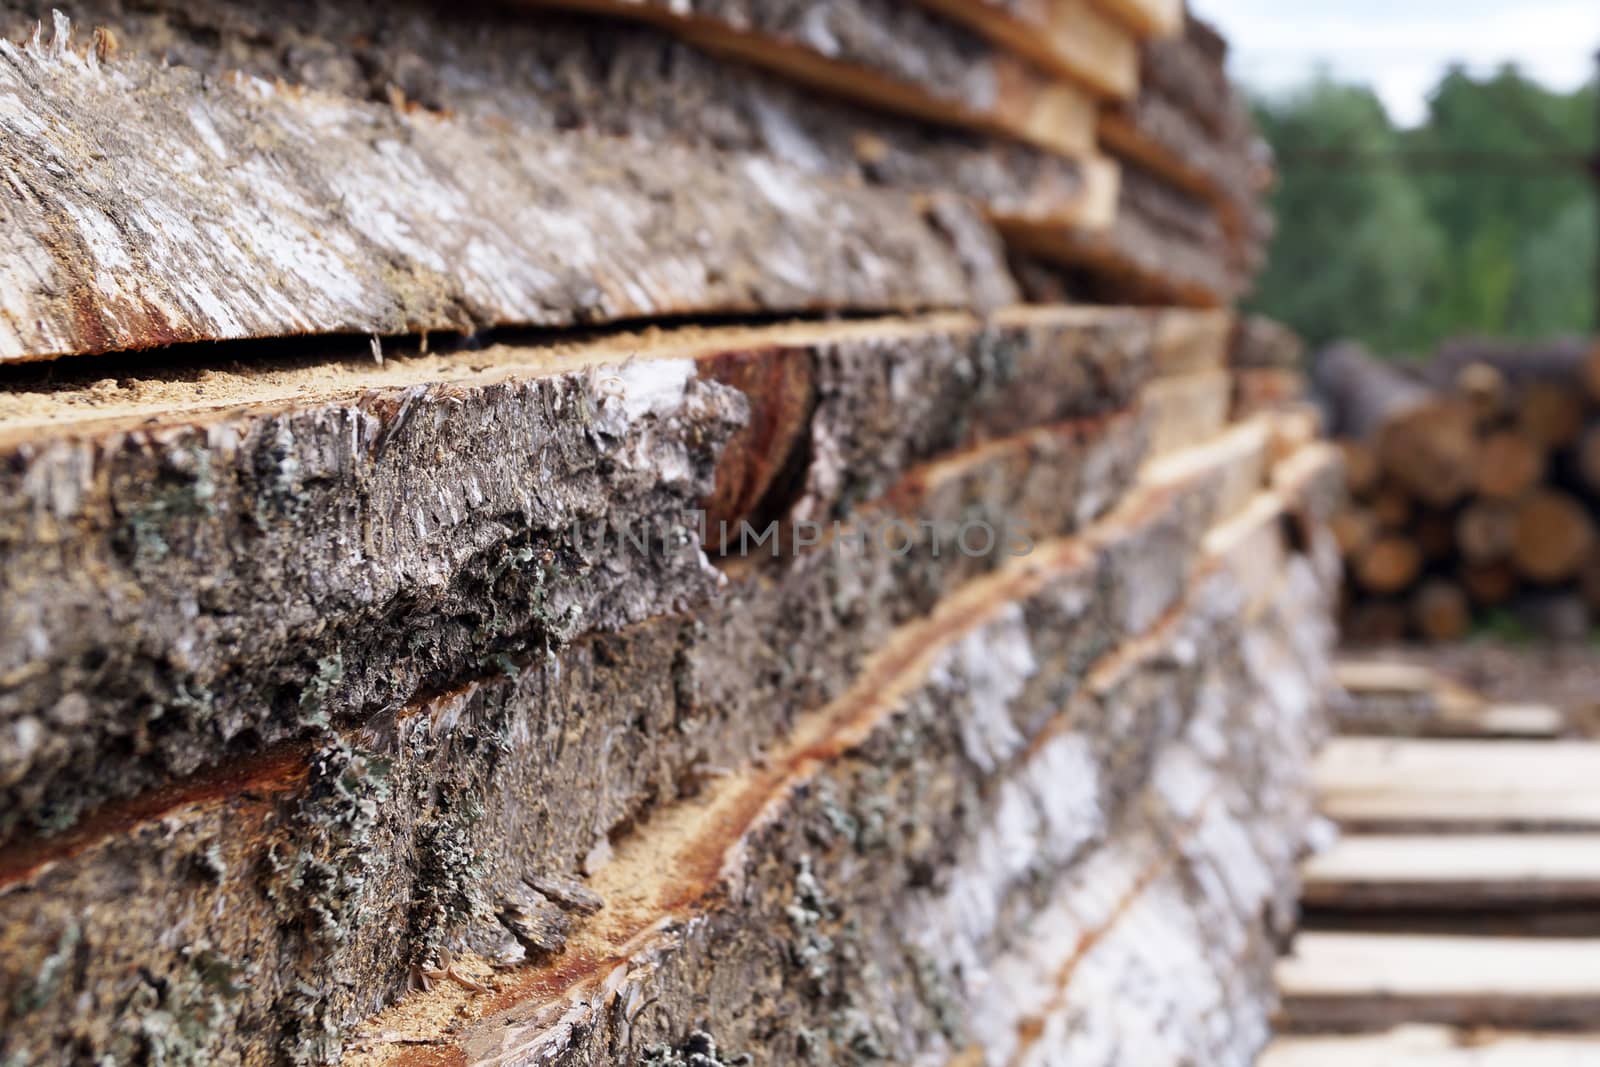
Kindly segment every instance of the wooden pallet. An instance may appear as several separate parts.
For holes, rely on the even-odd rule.
[[[1314,771],[1324,813],[1352,832],[1440,832],[1575,831],[1600,829],[1600,743],[1574,741],[1474,740],[1422,740],[1379,738],[1339,738],[1329,745]]]
[[[1447,1027],[1417,1025],[1400,1027],[1377,1035],[1346,1035],[1285,1038],[1274,1044],[1259,1062],[1260,1067],[1459,1067],[1589,1067],[1600,1062],[1600,1037],[1581,1035],[1545,1035],[1518,1033],[1469,1032]]]
[[[1575,1028],[1600,1021],[1600,939],[1560,938],[1543,939],[1424,935],[1305,932],[1297,939],[1294,953],[1281,962],[1277,975],[1287,1026],[1294,1031],[1381,1029],[1413,1022],[1471,1026]]]
[[[1346,837],[1331,849],[1310,859],[1304,867],[1303,902],[1310,908],[1347,910],[1438,909],[1522,909],[1535,907],[1600,905],[1600,835],[1544,834],[1471,834],[1455,835],[1365,834]]]
[[[1341,691],[1336,701],[1335,715],[1346,732],[1364,734],[1393,734],[1445,738],[1515,738],[1544,739],[1558,736],[1565,731],[1565,718],[1559,709],[1536,703],[1507,704],[1491,702],[1425,667],[1405,662],[1346,660],[1335,665],[1335,679]]]
[[[1267,1067],[1319,1067],[1402,1064],[1412,1067],[1552,1067],[1600,1063],[1600,743],[1555,739],[1564,727],[1559,712],[1533,707],[1491,705],[1457,689],[1440,689],[1426,670],[1387,664],[1346,666],[1338,678],[1347,691],[1426,697],[1417,737],[1343,736],[1329,744],[1315,768],[1320,809],[1342,829],[1343,839],[1303,865],[1303,930],[1277,969],[1281,1035],[1260,1060]]]

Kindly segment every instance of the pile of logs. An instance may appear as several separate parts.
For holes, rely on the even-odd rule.
[[[1375,360],[1357,346],[1339,345],[1318,356],[1316,380],[1344,449],[1352,500],[1335,525],[1349,575],[1344,629],[1353,640],[1369,643],[1412,639],[1458,641],[1480,620],[1498,613],[1546,640],[1583,641],[1600,615],[1600,346],[1574,339],[1536,347],[1468,340],[1446,345],[1431,364],[1412,374]]]
[[[825,0],[585,0],[497,3],[152,0],[0,0],[0,572],[0,1064],[927,1064],[1248,1062],[1267,1040],[1273,958],[1291,916],[1332,635],[1340,459],[1299,404],[1293,338],[1225,309],[1259,261],[1263,171],[1213,34],[1172,0]],[[1026,306],[1014,267],[1066,299]]]

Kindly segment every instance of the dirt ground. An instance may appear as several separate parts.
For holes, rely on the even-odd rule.
[[[1528,645],[1499,642],[1489,639],[1477,639],[1454,645],[1412,645],[1346,649],[1342,654],[1350,658],[1396,660],[1427,666],[1495,702],[1548,704],[1565,710],[1576,725],[1584,725],[1586,733],[1600,735],[1600,645]]]

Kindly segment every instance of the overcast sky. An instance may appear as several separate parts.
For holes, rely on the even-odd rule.
[[[1192,0],[1195,11],[1220,25],[1233,44],[1233,73],[1247,84],[1269,90],[1297,83],[1323,62],[1340,78],[1373,84],[1397,121],[1412,125],[1423,118],[1426,93],[1450,61],[1462,61],[1475,70],[1488,70],[1511,60],[1537,78],[1563,90],[1578,87],[1592,74],[1594,53],[1600,49],[1600,0]]]

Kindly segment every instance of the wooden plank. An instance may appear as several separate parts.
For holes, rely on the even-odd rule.
[[[1182,121],[1162,122],[1163,118],[1176,116],[1178,112],[1161,101],[1141,101],[1120,108],[1106,111],[1100,119],[1099,132],[1101,143],[1115,155],[1132,161],[1185,191],[1225,207],[1229,202],[1224,195],[1225,183],[1218,178],[1218,150]],[[1185,151],[1186,148],[1201,148],[1198,152]]]
[[[1288,563],[1289,549],[1284,539],[1282,522],[1287,504],[1277,493],[1258,492],[1240,512],[1208,534],[1205,543],[1207,554],[1216,559],[1234,578],[1242,594],[1241,614],[1252,621],[1268,603],[1282,580]]]
[[[1446,1027],[1412,1025],[1373,1035],[1329,1035],[1279,1038],[1266,1049],[1257,1067],[1588,1067],[1600,1061],[1600,1037],[1585,1035],[1554,1035],[1453,1029]]]
[[[1163,312],[1158,316],[1153,353],[1157,376],[1163,376],[1221,369],[1228,365],[1229,343],[1235,319],[1233,311],[1219,310],[1179,310]]]
[[[1236,93],[1228,79],[1225,61],[1211,45],[1217,38],[1191,12],[1183,34],[1150,41],[1143,50],[1141,66],[1141,91],[1157,93],[1181,107],[1217,137],[1225,137],[1238,132],[1240,116],[1236,108]]]
[[[1528,741],[1424,740],[1343,737],[1330,743],[1319,758],[1314,776],[1326,815],[1349,826],[1395,831],[1430,828],[1453,831],[1519,829],[1575,830],[1600,826],[1600,744],[1574,741]]]
[[[1069,156],[1089,155],[1096,149],[1098,113],[1094,97],[1076,86],[1048,78],[1022,58],[999,49],[966,28],[897,0],[836,0],[804,5],[778,5],[738,0],[520,0],[527,6],[562,8],[644,19],[668,28],[700,46],[775,70],[821,90],[920,118],[1008,134]]]
[[[1176,35],[1182,29],[1184,20],[1184,0],[1094,0],[1099,6],[1145,37],[1166,37]]]
[[[1293,408],[1303,403],[1308,393],[1308,382],[1304,374],[1297,370],[1278,368],[1235,368],[1235,410],[1241,413],[1246,413]]]
[[[680,1004],[729,1047],[752,1050],[764,1062],[786,1062],[796,1024],[833,1010],[828,998],[788,996],[807,976],[790,945],[769,933],[796,926],[794,900],[828,900],[827,914],[806,921],[854,958],[887,948],[881,969],[841,966],[832,972],[855,1003],[872,1006],[883,1062],[1016,1062],[1039,1051],[1085,1054],[1158,1025],[1196,1062],[1243,1062],[1264,1028],[1260,1002],[1268,995],[1261,918],[1285,854],[1253,844],[1294,820],[1270,776],[1259,794],[1238,789],[1234,753],[1251,763],[1265,742],[1243,727],[1255,700],[1209,701],[1195,711],[1205,729],[1166,746],[1154,786],[1084,820],[1076,786],[1090,783],[1058,762],[1059,745],[1097,729],[1119,734],[1114,722],[1056,716],[1037,737],[1016,739],[1022,763],[973,797],[980,809],[952,823],[947,790],[912,792],[906,816],[951,875],[931,888],[906,884],[897,853],[875,844],[864,858],[848,839],[831,848],[806,821],[820,811],[855,813],[861,793],[847,785],[852,760],[867,773],[900,764],[873,739],[971,713],[941,704],[934,685],[884,671],[856,690],[867,703],[801,718],[795,741],[775,747],[760,766],[715,780],[696,800],[657,814],[625,836],[590,885],[608,898],[608,911],[574,936],[567,955],[489,977],[495,993],[476,1002],[448,986],[413,995],[368,1023],[354,1064],[413,1062],[412,1034],[472,1062],[615,1062],[603,1050],[630,1019],[609,1006],[662,999],[673,1011],[637,1013],[641,1042],[681,1017]],[[1232,679],[1237,668],[1206,656],[1200,652],[1174,665],[1168,642],[1158,643],[1095,708],[1153,708],[1170,700],[1168,684],[1142,687],[1170,673]],[[960,1019],[969,1054],[959,1055],[923,1020],[930,980],[976,958],[986,966],[983,984],[952,984],[944,1018]],[[998,605],[970,597],[935,611],[942,623],[960,616],[968,633],[992,625]],[[1015,786],[1041,784],[1040,814],[986,821],[995,797],[1027,799]],[[920,984],[905,985],[906,941],[928,952]],[[1294,765],[1296,732],[1288,728],[1270,740],[1283,748],[1276,766]],[[817,1039],[825,1063],[849,1062],[828,1030]],[[990,936],[1030,913],[1042,916],[1005,942]],[[951,774],[983,783],[982,760],[967,759]],[[1083,832],[1103,818],[1115,829],[1103,844]],[[1277,706],[1288,716],[1312,711],[1309,689],[1302,700]],[[1194,630],[1227,632],[1233,623],[1208,615]],[[1246,667],[1245,691],[1258,695],[1268,679]],[[1161,716],[1147,728],[1158,737],[1177,727],[1177,718]],[[1204,753],[1186,750],[1195,735],[1223,739]],[[952,633],[917,655],[930,660],[960,636]],[[834,946],[811,943],[808,957],[833,961]],[[1152,944],[1167,948],[1159,974],[1150,970]],[[934,636],[924,629],[900,649],[922,648]],[[1002,680],[1015,665],[997,661],[984,668]],[[785,846],[807,854],[765,858]],[[1003,945],[1018,946],[1000,959],[986,954]],[[1052,869],[1052,850],[1074,866]],[[1137,1015],[1112,1010],[1116,1004],[1138,1005]],[[1151,742],[1121,735],[1143,752]],[[1228,969],[1249,983],[1218,979]],[[788,891],[797,870],[802,896]],[[883,922],[850,922],[879,913]]]
[[[1149,483],[1166,486],[1180,484],[1205,471],[1220,469],[1227,474],[1225,490],[1222,494],[1224,518],[1237,513],[1262,487],[1269,434],[1266,426],[1259,419],[1211,432],[1184,447],[1151,457],[1141,477]],[[1188,385],[1187,377],[1170,380],[1183,385]],[[1145,396],[1150,396],[1150,386],[1145,386]]]
[[[1307,370],[1305,341],[1289,327],[1259,314],[1242,315],[1235,333],[1232,362],[1237,369],[1272,369],[1303,372]]]
[[[1530,704],[1487,704],[1460,723],[1463,729],[1494,737],[1551,738],[1559,736],[1566,728],[1566,718],[1560,709],[1548,705]]]
[[[169,62],[225,79],[240,74],[351,96],[378,97],[387,86],[405,96],[405,106],[553,132],[574,129],[658,143],[681,143],[712,154],[757,152],[804,171],[871,185],[959,194],[1026,223],[1084,224],[1104,193],[1089,187],[1077,161],[1006,136],[980,134],[894,115],[813,90],[768,69],[711,54],[663,28],[635,21],[505,9],[475,10],[471,19],[442,20],[427,17],[427,0],[400,0],[398,6],[299,4],[258,13],[240,0],[147,0],[135,10],[106,8],[103,0],[80,0],[73,10],[115,36],[118,56]],[[351,85],[347,66],[324,60],[359,38],[361,80]],[[0,34],[26,39],[33,26],[8,23],[0,10]],[[271,46],[292,37],[294,48]]]
[[[1592,777],[1600,767],[1600,743],[1584,741],[1496,741],[1341,738],[1329,743],[1319,761],[1319,780],[1330,789],[1353,789],[1397,782],[1419,790],[1448,785],[1525,786],[1530,790],[1571,787],[1589,782],[1600,792],[1600,780]]]
[[[1035,197],[1024,200],[989,201],[984,204],[988,215],[1010,241],[1024,248],[1049,246],[1064,234],[1081,233],[1092,234],[1110,230],[1118,218],[1122,171],[1120,165],[1109,158],[1097,155],[1076,160],[1078,187],[1071,196]]]
[[[1274,433],[1273,449],[1275,462],[1288,462],[1303,451],[1322,440],[1322,420],[1316,408],[1305,402],[1274,408],[1269,412],[1241,412],[1237,404],[1238,392],[1236,387],[1233,417],[1237,421],[1266,414],[1271,416]],[[1342,454],[1339,458],[1342,469]]]
[[[1429,669],[1416,664],[1399,661],[1340,660],[1334,665],[1334,680],[1343,688],[1357,694],[1372,693],[1418,695],[1428,695],[1433,692],[1437,681],[1437,675]]]
[[[1077,289],[1104,303],[1221,307],[1230,304],[1240,287],[1241,275],[1232,262],[1221,220],[1210,201],[1172,183],[1134,162],[1118,156],[1120,175],[1114,208],[1107,224],[1094,231],[1086,227],[1012,227],[1004,216],[999,219],[1010,242],[1040,260],[1073,271]]]
[[[1335,678],[1348,697],[1340,702],[1339,714],[1344,732],[1359,734],[1384,733],[1394,735],[1443,738],[1555,738],[1566,730],[1566,717],[1559,708],[1538,704],[1492,704],[1469,689],[1425,667],[1400,661],[1346,661],[1335,664]]]
[[[716,312],[814,311],[832,307],[915,308],[1009,302],[1016,296],[992,231],[967,206],[802,174],[757,156],[717,155],[659,144],[645,158],[628,140],[543,133],[240,79],[212,78],[131,58],[100,66],[69,50],[64,26],[53,45],[0,47],[0,169],[15,192],[0,209],[0,362],[192,341],[321,332],[402,333],[513,324],[565,326],[616,319]]]
[[[1510,834],[1506,835],[1347,835],[1330,849],[1309,859],[1303,867],[1303,902],[1310,907],[1363,909],[1370,908],[1502,908],[1600,904],[1600,835],[1562,834]]]
[[[1490,938],[1338,933],[1301,933],[1292,952],[1275,969],[1286,1021],[1290,1029],[1386,1029],[1405,1022],[1521,1027],[1587,1026],[1600,1016],[1600,940]]]
[[[1226,232],[1235,241],[1258,239],[1253,219],[1258,191],[1248,155],[1217,141],[1204,127],[1171,101],[1147,92],[1133,101],[1103,110],[1098,127],[1101,146],[1116,158],[1137,164],[1178,188],[1212,203]]]
[[[992,464],[1014,475],[955,495],[993,503],[1022,496],[989,520],[1040,538],[1060,526],[1043,513],[1086,523],[1116,503],[1139,462],[1145,434],[1131,408],[1148,369],[1149,315],[1086,307],[899,319],[621,334],[575,343],[335,360],[324,350],[268,366],[143,368],[142,379],[112,387],[90,365],[40,371],[30,387],[18,371],[0,398],[0,652],[0,732],[37,729],[38,744],[0,749],[0,838],[26,821],[48,822],[227,755],[225,721],[264,745],[298,732],[306,708],[336,707],[347,722],[410,698],[418,687],[473,674],[498,654],[690,608],[722,588],[700,552],[696,507],[732,521],[748,516],[782,469],[790,520],[849,519],[863,502],[928,492],[926,463],[1042,427],[1078,421],[1082,443],[1120,441],[1121,459],[1104,452],[1082,466],[1050,440],[1028,445],[1034,460]],[[574,528],[579,520],[618,532],[650,528],[694,548],[632,566],[590,566],[606,549]],[[920,581],[873,591],[874,612],[955,579],[971,557],[961,554]],[[204,692],[206,713],[181,726],[175,708]],[[71,722],[37,722],[36,711],[68,701]],[[163,744],[129,751],[157,719]],[[790,617],[799,626],[827,617],[813,611]],[[825,450],[796,449],[799,440],[828,440]],[[494,618],[482,633],[462,619]],[[193,610],[197,588],[212,611]]]
[[[1140,62],[1138,41],[1129,28],[1087,0],[920,0],[929,7],[966,24],[998,43],[1023,55],[1047,71],[1075,82],[1099,96],[1118,100],[1130,98],[1138,91]]]
[[[1147,412],[1151,428],[1150,454],[1153,459],[1163,457],[1208,440],[1220,433],[1227,424],[1231,405],[1231,377],[1227,371],[1218,369],[1156,379],[1147,386],[1142,398],[1142,405]]]
[[[1110,227],[1092,231],[1085,227],[1016,227],[1003,218],[999,219],[1008,241],[1045,262],[1086,272],[1096,284],[1091,295],[1105,302],[1148,305],[1173,305],[1197,308],[1221,308],[1232,301],[1234,285],[1227,275],[1226,264],[1194,245],[1174,239],[1129,214],[1126,205],[1119,203]]]
[[[741,896],[717,893],[726,872],[748,880],[782,919],[795,858],[745,868],[775,846],[762,811],[806,810],[790,840],[819,860],[814,827],[844,811],[860,826],[882,793],[875,769],[892,760],[894,777],[921,773],[972,783],[896,794],[915,806],[871,845],[869,883],[854,847],[830,848],[843,892],[880,887],[886,896],[840,913],[903,917],[909,866],[892,847],[946,867],[949,842],[976,833],[973,850],[1001,891],[1026,878],[995,840],[1017,845],[1018,811],[1002,786],[1023,759],[1040,761],[1027,780],[1060,816],[1022,819],[1066,863],[1089,841],[1090,826],[1136,795],[1146,769],[1143,757],[1099,765],[1101,749],[1140,754],[1180,734],[1184,718],[1160,713],[1193,684],[1208,664],[1232,678],[1238,659],[1203,651],[1238,639],[1203,600],[1186,609],[1183,581],[1143,634],[1106,630],[1125,581],[1144,589],[1170,562],[1148,548],[1148,533],[1194,512],[1189,500],[1163,492],[1096,528],[1100,544],[1054,540],[990,573],[936,588],[897,580],[888,553],[849,553],[819,578],[809,565],[738,581],[720,605],[532,656],[406,708],[369,729],[345,729],[337,745],[383,763],[381,779],[351,774],[328,787],[325,765],[344,770],[336,751],[308,762],[304,750],[268,768],[252,760],[202,791],[161,792],[108,825],[97,821],[63,848],[51,839],[0,852],[0,984],[15,989],[56,949],[68,923],[96,950],[55,997],[0,999],[0,1049],[52,1064],[79,1032],[70,1020],[113,1014],[124,998],[130,959],[160,982],[190,973],[188,945],[201,940],[222,958],[251,962],[253,979],[195,1041],[266,1061],[315,1005],[350,1023],[402,988],[418,940],[490,925],[527,875],[578,878],[577,860],[608,839],[620,845],[616,871],[588,883],[607,905],[588,921],[574,917],[570,952],[550,958],[530,952],[521,971],[467,970],[521,998],[559,995],[575,977],[603,978],[653,920],[719,911],[783,994],[768,1004],[829,1011],[827,1002],[788,993],[782,979],[804,981]],[[470,806],[473,863],[438,871],[437,831],[457,802]],[[300,882],[293,864],[307,848],[378,876],[334,885]],[[1105,660],[1117,660],[1128,679],[1102,700],[1099,689],[1026,684],[1031,677],[1094,677]],[[428,898],[448,890],[493,901],[488,913],[428,910]],[[744,1001],[721,985],[696,997],[701,1009],[738,1015]],[[934,516],[970,516],[978,501],[937,490]],[[865,593],[818,602],[818,588],[858,578]],[[1110,708],[1140,707],[1142,730],[1130,739]],[[174,878],[217,844],[206,878]],[[295,1011],[283,1011],[278,991],[305,976]],[[472,941],[509,964],[523,955],[515,946]],[[1066,474],[1099,465],[1063,452],[1057,465]],[[313,817],[359,801],[363,819]],[[906,736],[905,699],[929,736]],[[1078,497],[1059,482],[1049,499],[1069,510]],[[89,1038],[97,1055],[118,1037],[106,1026]],[[1063,760],[1088,774],[1061,790]],[[674,686],[692,686],[693,710],[673,698]],[[797,686],[784,665],[825,680]],[[1175,674],[1174,645],[1192,653]],[[926,932],[949,937],[954,926],[935,923]],[[903,599],[931,595],[932,611]],[[462,741],[488,731],[494,746]],[[821,775],[835,787],[806,790]],[[731,942],[711,939],[716,959]],[[952,913],[971,899],[955,891]],[[907,1041],[927,1029],[906,1023]]]

